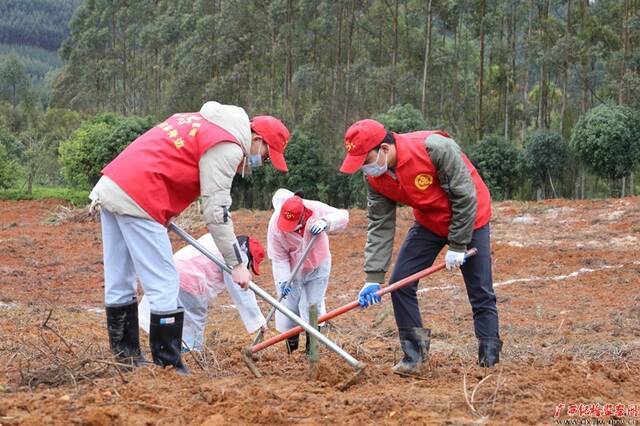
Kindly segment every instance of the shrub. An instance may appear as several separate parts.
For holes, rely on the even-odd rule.
[[[555,193],[555,189],[553,179],[558,178],[563,174],[569,164],[570,154],[569,148],[562,138],[560,134],[554,131],[541,129],[535,132],[527,138],[524,149],[522,153],[522,164],[523,170],[526,176],[531,178],[535,185],[542,188],[544,197],[544,187],[548,181]]]
[[[151,118],[133,117],[124,117],[110,113],[98,115],[84,122],[72,135],[69,139],[60,144],[60,158],[62,163],[64,177],[68,184],[74,187],[85,188],[95,184],[100,177],[102,168],[112,160],[130,143],[153,126],[154,122]]]
[[[9,156],[4,146],[0,143],[0,188],[2,189],[11,187],[15,182],[17,180],[19,169],[16,161]]]
[[[494,198],[503,199],[510,198],[515,187],[519,179],[519,152],[517,148],[502,137],[493,135],[486,137],[478,144],[473,147],[470,152],[470,157],[480,173],[491,192]]]
[[[603,178],[618,179],[630,173],[640,162],[640,118],[638,112],[627,107],[603,104],[596,107],[581,116],[573,130],[571,140],[571,146],[594,172]]]
[[[427,130],[427,124],[423,118],[421,112],[409,104],[391,106],[387,112],[376,116],[374,118],[384,124],[388,130],[399,133],[404,133],[422,130]]]

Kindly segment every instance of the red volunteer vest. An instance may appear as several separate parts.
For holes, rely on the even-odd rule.
[[[369,184],[379,193],[390,199],[413,208],[414,217],[419,224],[441,237],[447,237],[452,215],[451,206],[448,196],[440,186],[436,168],[432,162],[428,153],[424,146],[424,141],[429,135],[438,134],[449,137],[446,133],[439,131],[421,131],[405,134],[394,134],[398,161],[395,170],[397,180],[389,173],[376,177],[367,176]],[[462,154],[463,159],[469,170],[476,189],[477,202],[478,204],[474,229],[478,229],[489,222],[491,215],[491,202],[489,190],[474,167],[466,156]]]
[[[200,195],[199,160],[206,151],[220,142],[231,142],[241,145],[232,135],[220,127],[209,122],[198,113],[184,113],[173,115],[165,121],[157,125],[136,139],[110,163],[101,172],[110,178],[117,184],[143,209],[154,219],[164,225],[184,210]]]

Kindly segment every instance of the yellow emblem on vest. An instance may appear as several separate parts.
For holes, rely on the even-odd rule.
[[[417,175],[414,182],[415,186],[420,190],[426,190],[433,182],[433,177],[430,175],[424,173],[420,173],[422,174]]]

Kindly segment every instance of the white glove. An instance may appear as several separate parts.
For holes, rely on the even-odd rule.
[[[451,271],[455,268],[463,265],[465,261],[465,252],[459,252],[448,249],[447,254],[446,252],[445,258],[446,268]]]
[[[101,208],[101,203],[97,200],[99,199],[93,199],[89,207],[89,214],[93,215],[99,213]]]
[[[310,231],[312,235],[317,235],[324,231],[326,229],[328,225],[326,221],[322,219],[321,219],[317,221],[311,226]]]

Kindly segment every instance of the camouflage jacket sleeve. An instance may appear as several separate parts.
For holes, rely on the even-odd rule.
[[[425,141],[425,146],[438,172],[438,178],[442,188],[448,195],[451,205],[452,217],[448,235],[449,245],[452,250],[464,251],[471,240],[474,226],[477,208],[476,190],[470,172],[463,159],[461,149],[453,139],[435,134],[428,137]]]
[[[368,190],[367,201],[367,208],[368,226],[367,239],[365,247],[365,261],[364,270],[366,274],[366,282],[372,282],[383,283],[385,279],[385,275],[390,263],[393,249],[395,233],[396,217],[396,202],[391,200],[376,192],[364,178]]]

